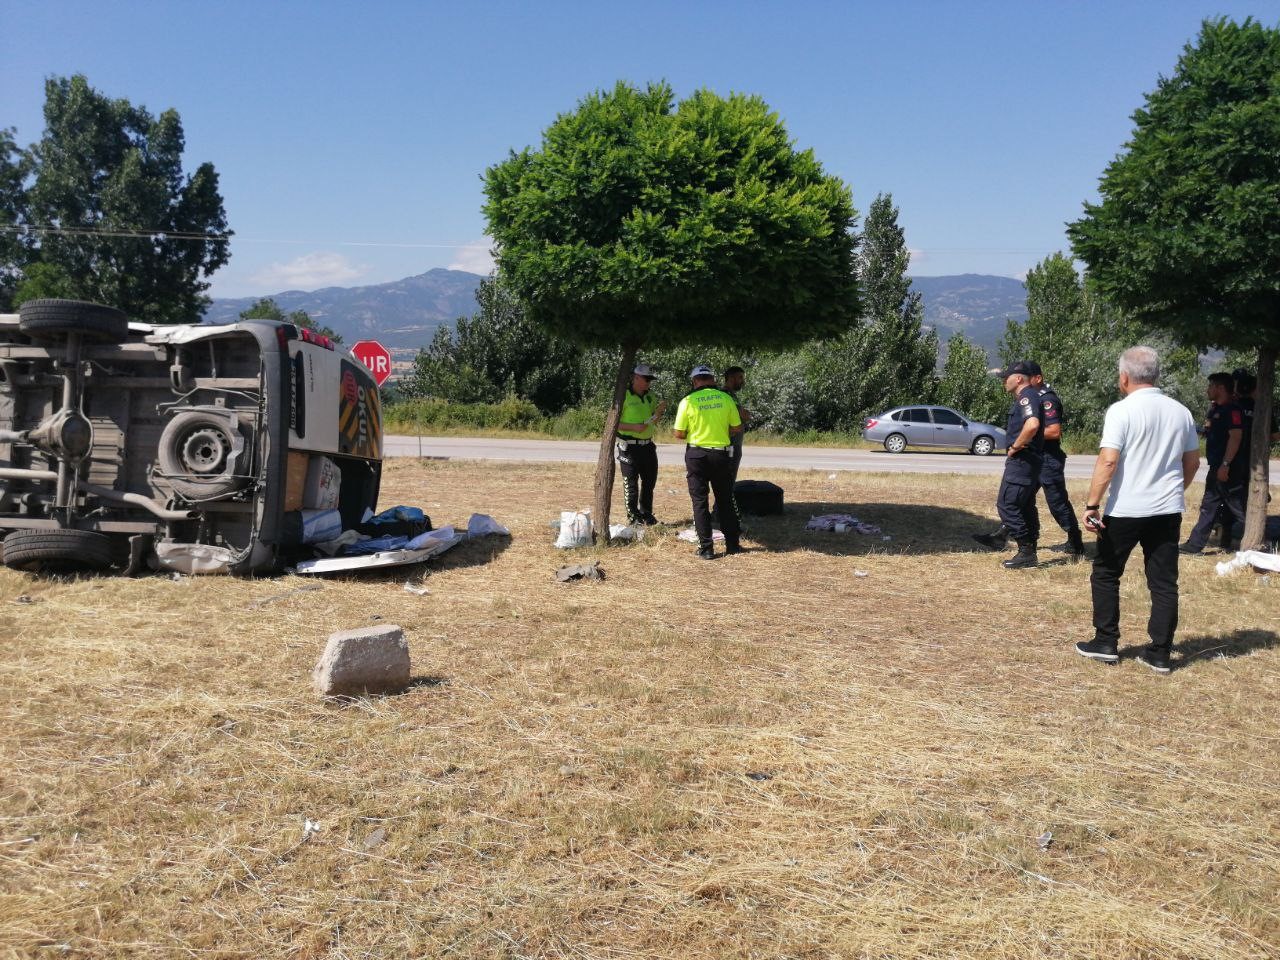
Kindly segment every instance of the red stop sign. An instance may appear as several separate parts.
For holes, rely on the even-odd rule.
[[[352,346],[351,351],[372,373],[379,388],[391,375],[392,365],[391,356],[388,350],[378,341],[370,340],[362,340]]]

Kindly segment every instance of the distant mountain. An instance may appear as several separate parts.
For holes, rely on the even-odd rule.
[[[283,311],[304,310],[318,322],[332,327],[349,344],[361,339],[377,339],[388,347],[405,351],[427,346],[437,328],[476,311],[475,292],[482,277],[468,272],[434,269],[422,274],[390,283],[350,288],[332,287],[310,292],[293,290],[269,295]],[[937,330],[942,343],[959,331],[994,357],[997,343],[1010,317],[1020,322],[1026,320],[1025,290],[1021,281],[1001,276],[969,274],[912,278],[912,289],[923,295],[926,323]],[[231,322],[259,298],[215,299],[207,313],[205,322]]]
[[[329,326],[343,337],[348,345],[362,339],[377,339],[389,348],[414,349],[428,345],[437,327],[450,324],[460,316],[469,316],[476,311],[475,291],[483,277],[472,273],[433,268],[422,274],[390,283],[349,288],[331,287],[309,292],[294,290],[269,295],[284,312],[303,310],[318,323]],[[260,297],[214,299],[204,321],[216,323],[234,321]]]
[[[1022,281],[1006,277],[974,274],[912,278],[912,289],[922,294],[926,324],[936,329],[942,344],[954,333],[963,333],[966,338],[985,349],[990,357],[995,358],[997,344],[1010,317],[1020,323],[1027,319],[1026,291]]]

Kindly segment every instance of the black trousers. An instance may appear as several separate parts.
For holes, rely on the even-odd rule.
[[[730,482],[730,503],[736,516],[739,528],[741,527],[741,512],[738,507],[734,493],[734,488],[737,482],[743,454],[743,436],[739,434],[731,438],[731,444],[733,448],[731,481]],[[717,499],[717,517],[720,507],[720,503]],[[723,521],[721,520],[722,529],[723,531]]]
[[[1040,482],[1050,514],[1061,528],[1068,533],[1079,531],[1079,523],[1068,494],[1065,478],[1065,457],[1060,460],[1047,454],[1044,459],[1040,473]]]
[[[622,476],[625,502],[628,521],[632,523],[640,522],[653,513],[653,501],[658,471],[657,447],[653,444],[631,444],[624,447],[620,441],[616,447],[616,454]]]
[[[1037,481],[1023,476],[1011,475],[1007,470],[998,492],[997,509],[1001,521],[1013,539],[1020,544],[1034,544],[1039,540],[1040,522],[1035,500],[1039,485]]]
[[[1190,545],[1203,548],[1208,542],[1212,528],[1221,510],[1224,524],[1239,523],[1242,530],[1245,522],[1245,506],[1247,485],[1244,478],[1230,477],[1225,484],[1216,479],[1216,468],[1210,465],[1198,519],[1188,539]]]
[[[1167,653],[1171,648],[1178,621],[1178,546],[1182,514],[1169,514],[1142,518],[1104,517],[1105,529],[1099,532],[1098,547],[1091,578],[1095,640],[1116,645],[1120,637],[1120,582],[1130,554],[1137,545],[1142,545],[1147,583],[1151,598],[1148,632],[1152,647]]]
[[[708,549],[713,546],[712,513],[709,507],[709,491],[714,493],[717,513],[725,539],[726,547],[733,548],[739,545],[740,527],[732,495],[733,469],[731,452],[688,446],[685,455],[688,487],[692,503],[695,527],[701,549]]]

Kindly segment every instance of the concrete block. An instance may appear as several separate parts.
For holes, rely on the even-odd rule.
[[[407,689],[410,681],[410,659],[408,643],[402,628],[397,625],[387,624],[331,633],[324,651],[313,671],[313,682],[317,694],[326,697],[400,693]]]

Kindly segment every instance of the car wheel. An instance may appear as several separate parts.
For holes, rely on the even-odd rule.
[[[55,573],[106,569],[112,565],[115,553],[111,537],[95,532],[72,529],[33,529],[10,532],[3,542],[3,563],[14,569]]]
[[[19,309],[19,331],[36,340],[58,339],[69,334],[79,334],[86,339],[109,343],[121,343],[127,339],[128,323],[126,315],[118,309],[94,303],[60,299],[36,299],[22,304]]]
[[[990,455],[994,449],[994,442],[991,437],[981,436],[974,441],[971,448],[971,452],[975,455],[982,456]]]
[[[904,436],[899,433],[892,433],[883,442],[884,448],[890,453],[898,454],[903,452],[907,446],[907,442]]]
[[[228,418],[201,411],[188,411],[177,415],[168,423],[161,435],[159,443],[159,461],[161,470],[174,492],[191,501],[210,500],[225,496],[243,487],[248,480],[247,471],[241,466],[248,451],[248,444],[243,427],[234,430]]]

